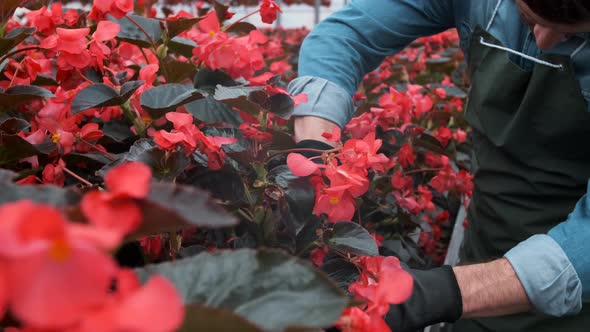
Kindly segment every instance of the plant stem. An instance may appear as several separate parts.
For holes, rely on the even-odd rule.
[[[153,39],[152,38],[144,28],[136,21],[131,17],[128,15],[124,16],[141,31],[146,37],[152,46],[153,50],[155,51],[157,47]]]
[[[444,169],[442,168],[423,168],[425,169],[420,169],[404,172],[404,175],[406,175],[418,173],[434,171],[439,171]]]
[[[150,64],[149,63],[149,59],[146,54],[143,48],[139,46],[138,47],[146,62],[146,65]]]
[[[291,149],[280,151],[270,155],[267,159],[266,157],[265,163],[271,160],[280,155],[291,153],[304,152],[313,152],[322,154],[325,153],[331,153],[340,151],[341,148],[336,148],[329,150],[325,150],[306,148],[301,148],[297,149]]]
[[[100,153],[104,155],[109,159],[112,161],[116,161],[118,159],[108,152],[101,149],[97,146],[81,138],[79,140],[88,145],[95,150]]]
[[[10,52],[6,54],[0,58],[0,63],[2,63],[7,59],[10,57],[22,52],[24,52],[32,50],[41,50],[41,48],[37,46],[32,46],[30,47],[26,47]]]
[[[75,173],[66,167],[64,167],[64,172],[68,174],[79,181],[80,182],[86,185],[91,187],[95,185]]]
[[[224,32],[230,29],[238,23],[241,22],[247,18],[259,12],[261,10],[257,10],[237,20],[231,24],[227,27],[222,30]]]

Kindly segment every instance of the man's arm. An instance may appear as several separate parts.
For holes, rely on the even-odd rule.
[[[353,115],[352,96],[364,75],[377,67],[383,60],[385,56],[397,53],[418,37],[438,33],[454,26],[455,16],[454,0],[352,0],[348,5],[321,22],[304,41],[301,49],[299,61],[299,77],[289,84],[289,90],[292,94],[307,93],[309,101],[298,106],[293,115],[297,117],[295,121],[296,141],[307,139],[325,140],[320,135],[325,131],[331,131],[334,124],[343,128]]]
[[[416,331],[430,325],[443,322],[453,323],[460,318],[468,318],[498,316],[530,311],[532,307],[525,291],[510,263],[504,258],[486,263],[452,267],[447,266],[426,270],[407,269],[414,279],[413,292],[408,300],[401,304],[392,306],[385,319],[393,331],[402,332]]]
[[[523,286],[511,265],[505,258],[487,263],[462,266],[457,266],[453,268],[460,289],[463,306],[463,318],[498,316],[530,311],[532,307]]]
[[[576,314],[582,309],[582,302],[590,300],[590,225],[590,195],[587,194],[581,199],[567,219],[550,230],[547,235],[543,234],[536,235],[522,242],[505,254],[505,258],[486,263],[453,267],[454,277],[448,274],[439,274],[447,278],[455,277],[459,290],[452,293],[460,297],[463,308],[462,318],[498,316],[535,310],[548,315],[557,316]],[[590,192],[590,181],[588,188]]]
[[[586,194],[565,221],[557,225],[546,234],[535,235],[520,243],[505,254],[504,258],[487,263],[450,267],[446,266],[430,270],[408,270],[414,276],[414,291],[406,302],[393,306],[385,319],[393,330],[400,332],[411,331],[439,322],[453,322],[461,317],[468,318],[498,316],[534,310],[547,315],[560,316],[576,314],[581,310],[583,301],[590,301],[590,219],[590,195]]]

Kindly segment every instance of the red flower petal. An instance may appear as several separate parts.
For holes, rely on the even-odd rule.
[[[310,160],[304,156],[300,154],[296,153],[290,153],[287,158],[287,164],[292,173],[297,176],[301,177],[308,176],[314,173],[319,169],[319,165]]]
[[[135,202],[128,198],[124,197],[113,198],[107,193],[97,191],[86,194],[82,200],[81,204],[81,208],[84,214],[90,222],[92,224],[101,228],[116,232],[120,238],[128,234],[137,228],[141,221],[141,211]]]
[[[117,194],[125,194],[131,197],[140,199],[146,197],[149,193],[151,177],[151,169],[145,164],[138,162],[130,162],[116,167],[107,173],[105,180],[106,186],[110,192]]]
[[[93,37],[97,42],[102,42],[114,39],[120,31],[120,25],[114,22],[110,21],[100,21],[94,34],[93,33]]]
[[[184,307],[180,296],[174,286],[165,278],[158,276],[154,276],[148,281],[146,285],[129,296],[122,302],[118,311],[118,317],[120,321],[121,330],[128,331],[140,331],[151,332],[174,331],[182,324],[184,313]],[[137,319],[137,317],[142,317],[142,319]]]

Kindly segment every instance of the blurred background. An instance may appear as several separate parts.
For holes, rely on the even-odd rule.
[[[288,28],[299,28],[304,27],[310,29],[319,21],[325,18],[335,11],[343,7],[349,0],[274,0],[280,4],[283,11],[274,26]],[[232,7],[232,11],[236,12],[236,18],[240,18],[256,9],[257,0],[238,0],[242,3],[252,2],[253,6],[238,6]],[[194,5],[199,1],[180,1],[169,0],[168,2],[179,3],[170,7],[176,9],[183,9],[193,13],[194,9]],[[60,2],[67,3],[67,8],[76,8],[89,7],[90,0],[85,0],[73,1],[69,0]],[[260,27],[271,27],[261,22],[259,15],[255,15],[245,20],[246,21]],[[22,8],[16,11],[17,18],[26,10]]]

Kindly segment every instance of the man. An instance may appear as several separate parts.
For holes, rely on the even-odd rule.
[[[473,128],[474,148],[474,193],[469,212],[470,223],[461,252],[462,265],[425,271],[411,271],[415,280],[414,293],[407,302],[392,309],[387,320],[395,332],[412,331],[436,322],[455,322],[454,331],[590,331],[590,307],[582,308],[583,301],[590,299],[590,197],[585,196],[590,172],[590,48],[588,42],[590,27],[590,0],[352,0],[347,6],[318,25],[306,39],[301,50],[299,69],[300,76],[288,86],[292,93],[307,93],[310,101],[295,110],[295,133],[299,146],[320,148],[328,146],[320,134],[332,131],[333,124],[343,127],[353,114],[352,96],[363,76],[378,65],[385,56],[398,52],[416,38],[457,27],[469,66],[472,85],[465,115]]]

